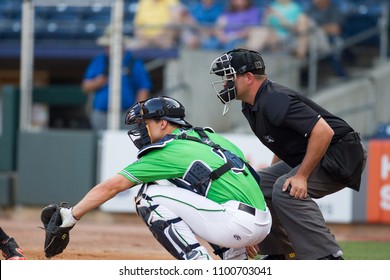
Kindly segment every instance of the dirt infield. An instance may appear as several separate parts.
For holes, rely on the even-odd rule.
[[[99,211],[93,211],[85,216],[75,227],[70,234],[71,241],[64,253],[52,259],[79,260],[160,260],[173,259],[154,238],[138,216],[134,214],[122,213],[110,214]],[[42,226],[40,216],[41,208],[34,208],[19,207],[10,209],[3,209],[0,213],[0,225],[9,235],[14,237],[24,251],[26,257],[31,260],[40,260],[45,259],[43,251],[44,231],[38,227]],[[390,225],[376,225],[356,224],[352,225],[336,224],[329,225],[337,240],[367,240],[386,241],[390,242]],[[202,241],[200,242],[206,246],[209,246]]]

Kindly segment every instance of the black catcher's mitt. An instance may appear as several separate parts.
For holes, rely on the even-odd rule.
[[[61,205],[53,204],[44,207],[41,213],[41,220],[44,226],[45,234],[44,250],[46,258],[50,258],[58,254],[62,253],[67,246],[70,239],[69,232],[74,226],[64,227],[60,227],[62,223],[62,218],[60,212],[60,208],[69,208],[66,203],[61,203]]]

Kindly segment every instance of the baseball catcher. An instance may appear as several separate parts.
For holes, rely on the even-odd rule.
[[[127,111],[125,121],[129,128],[128,134],[134,144],[139,150],[137,159],[111,177],[93,187],[74,207],[49,207],[43,220],[47,231],[45,250],[47,256],[52,256],[63,251],[69,241],[69,231],[79,219],[89,212],[120,193],[137,185],[143,184],[135,200],[137,213],[159,243],[175,258],[181,260],[209,260],[213,258],[207,248],[198,242],[199,237],[212,245],[215,254],[224,260],[246,259],[258,253],[256,245],[264,239],[270,231],[272,222],[271,216],[258,183],[257,175],[246,161],[243,152],[231,142],[208,128],[194,127],[184,120],[185,109],[177,100],[164,96],[158,96],[136,103]],[[169,180],[170,184],[157,184],[159,180]]]
[[[46,258],[51,258],[63,252],[67,246],[70,239],[69,232],[73,227],[77,220],[71,215],[71,210],[66,203],[61,203],[60,206],[56,204],[52,204],[45,207],[43,209],[41,212],[41,220],[44,226],[45,233],[44,250]]]

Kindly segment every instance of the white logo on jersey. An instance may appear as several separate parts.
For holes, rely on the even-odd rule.
[[[272,143],[276,141],[271,137],[273,136],[268,135],[264,135],[263,137],[267,143]]]

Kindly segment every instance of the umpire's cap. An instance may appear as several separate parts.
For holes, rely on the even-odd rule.
[[[234,69],[237,74],[243,74],[247,72],[252,72],[253,74],[264,75],[265,73],[265,66],[264,61],[260,53],[255,51],[242,48],[237,48],[239,49],[234,49],[230,51],[226,52],[229,62],[230,66]],[[223,71],[217,71],[223,69],[218,69],[219,67],[226,68],[226,64],[225,66],[224,63],[220,64],[216,63],[212,71],[215,75],[223,76],[225,72]]]

